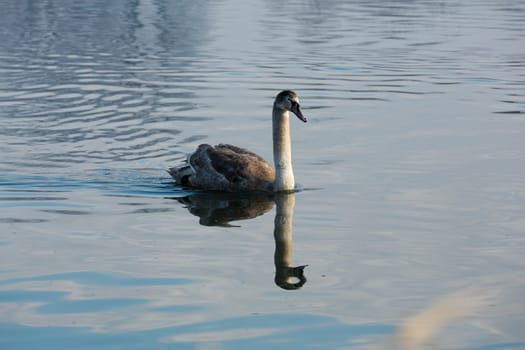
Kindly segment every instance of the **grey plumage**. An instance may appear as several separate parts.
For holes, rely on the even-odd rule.
[[[207,144],[201,144],[194,153],[189,156],[188,161],[189,164],[178,168],[170,168],[168,172],[175,180],[177,184],[181,185],[218,191],[237,192],[268,191],[273,191],[273,183],[275,179],[275,172],[271,165],[258,155],[246,149],[226,144],[221,144],[214,146]]]

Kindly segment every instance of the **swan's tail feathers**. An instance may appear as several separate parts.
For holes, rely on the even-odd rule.
[[[175,168],[170,168],[168,169],[168,173],[174,178],[177,185],[187,186],[191,185],[189,180],[191,175],[193,175],[193,169],[188,165],[187,165]]]

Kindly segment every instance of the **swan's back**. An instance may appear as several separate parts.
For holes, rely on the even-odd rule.
[[[201,144],[193,154],[188,159],[189,167],[177,169],[173,168],[169,171],[179,184],[211,190],[234,192],[273,191],[273,187],[275,178],[275,173],[273,167],[260,156],[246,149],[226,144],[221,144],[214,146],[207,144]]]

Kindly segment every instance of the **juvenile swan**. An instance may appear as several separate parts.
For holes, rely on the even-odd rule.
[[[307,121],[301,110],[297,94],[289,90],[284,90],[277,95],[274,102],[272,123],[273,131],[273,153],[275,169],[260,156],[246,149],[226,144],[221,144],[214,146],[206,144],[201,144],[194,153],[188,156],[187,164],[176,168],[171,168],[167,171],[175,180],[177,184],[208,190],[235,192],[246,192],[263,191],[267,192],[294,191],[295,183],[291,160],[291,148],[289,122],[289,110],[305,123]]]

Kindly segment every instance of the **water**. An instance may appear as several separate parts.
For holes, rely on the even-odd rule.
[[[525,349],[525,240],[525,4],[521,1],[288,1],[151,1],[3,1],[0,13],[0,347],[4,349],[227,349],[382,348]],[[291,197],[215,196],[174,187],[165,169],[178,163],[200,143],[230,142],[250,149],[271,160],[270,107],[276,92],[290,87],[299,93],[308,124],[292,120],[294,170],[303,190]]]

